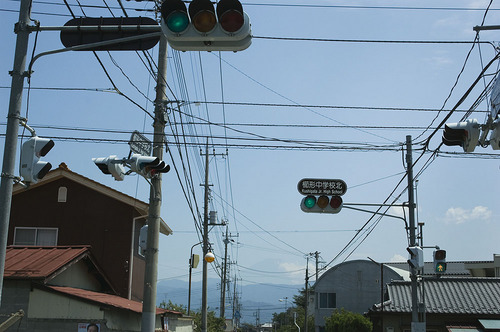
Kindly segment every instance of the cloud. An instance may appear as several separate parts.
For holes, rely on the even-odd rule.
[[[468,210],[458,207],[459,208],[452,207],[447,210],[445,216],[445,223],[460,224],[470,221],[481,220],[486,220],[486,221],[491,219],[492,213],[487,207],[481,206],[475,206],[472,210]]]
[[[407,260],[408,259],[402,256],[403,255],[395,254],[390,260],[390,262],[406,262]]]

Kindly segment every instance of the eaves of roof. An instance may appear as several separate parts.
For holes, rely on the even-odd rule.
[[[61,163],[58,168],[52,170],[39,182],[31,186],[33,188],[38,187],[50,182],[63,178],[67,178],[103,194],[111,197],[126,204],[133,206],[142,214],[147,214],[149,206],[148,203],[142,201],[132,197],[105,185],[74,172],[69,169],[65,163]],[[21,185],[15,185],[13,189],[13,196],[25,190]]]
[[[40,181],[30,187],[35,188],[62,178],[66,178],[101,193],[117,200],[121,202],[132,206],[141,214],[146,218],[149,210],[149,204],[125,194],[112,188],[74,172],[70,170],[65,163],[61,163],[58,168],[52,170]],[[165,235],[170,235],[173,233],[172,229],[168,226],[164,220],[160,218],[160,232]],[[26,189],[17,183],[13,189],[13,195],[19,194]]]
[[[45,288],[64,294],[77,298],[104,306],[127,310],[132,311],[138,313],[142,313],[142,303],[117,296],[108,294],[95,292],[87,290],[69,287],[50,286],[46,286]],[[182,313],[160,308],[156,308],[156,315],[159,315],[168,313],[182,316]]]

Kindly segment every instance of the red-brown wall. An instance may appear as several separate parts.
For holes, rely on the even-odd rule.
[[[99,265],[120,296],[127,297],[128,293],[130,252],[132,243],[132,228],[133,218],[140,215],[133,206],[119,201],[67,178],[62,178],[30,189],[18,192],[13,196],[8,238],[8,244],[13,245],[14,227],[53,227],[58,228],[58,245],[91,245],[91,250]],[[60,187],[67,187],[67,202],[58,202],[58,192]],[[144,265],[143,260],[135,253],[135,274],[141,274],[138,268]],[[141,287],[132,291],[135,299],[139,293],[142,298],[142,284],[137,284],[134,279],[134,287]]]

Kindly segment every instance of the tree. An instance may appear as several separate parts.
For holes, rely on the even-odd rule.
[[[185,306],[172,303],[170,299],[167,304],[165,301],[162,301],[159,306],[161,308],[162,308],[173,311],[180,312],[184,314],[187,314],[187,307]]]
[[[371,332],[373,328],[373,325],[369,319],[360,314],[347,311],[343,310],[335,310],[330,317],[325,319],[325,328],[326,332]]]

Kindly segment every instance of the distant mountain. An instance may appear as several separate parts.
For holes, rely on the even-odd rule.
[[[285,311],[285,307],[291,307],[293,304],[293,297],[298,294],[303,285],[265,284],[251,284],[237,288],[241,291],[240,298],[242,322],[255,323],[258,314],[261,323],[270,322],[272,318],[272,314]],[[157,305],[164,301],[168,303],[169,299],[172,303],[187,307],[188,303],[188,294],[189,286],[188,282],[177,280],[165,280],[159,282],[157,286]],[[215,310],[218,315],[220,303],[220,280],[214,279],[208,279],[207,301],[209,310]],[[199,311],[201,306],[201,290],[202,286],[200,281],[192,282],[191,299],[191,310]],[[226,303],[226,317],[230,318],[229,312],[232,312],[232,303]]]

